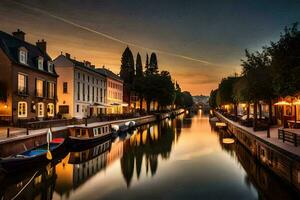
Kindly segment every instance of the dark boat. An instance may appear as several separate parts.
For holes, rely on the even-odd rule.
[[[36,167],[47,163],[51,161],[49,160],[48,160],[46,156],[48,151],[48,143],[41,145],[31,149],[15,155],[0,159],[0,167],[4,170],[9,173],[32,168],[32,167]],[[65,139],[63,138],[54,138],[49,144],[49,149],[51,153],[54,158],[58,156],[64,151],[65,151],[64,143]]]
[[[91,145],[93,143],[97,143],[101,141],[103,141],[111,137],[112,137],[112,131],[110,123],[109,125],[89,126],[91,127],[83,126],[76,126],[72,128],[69,129],[69,135],[68,140],[67,142],[69,147],[73,149],[80,148]]]

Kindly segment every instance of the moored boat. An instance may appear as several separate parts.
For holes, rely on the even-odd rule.
[[[42,145],[35,147],[31,149],[15,155],[4,158],[1,158],[0,163],[0,168],[1,168],[7,172],[13,172],[28,169],[50,162],[49,158],[47,158],[47,156],[51,151],[51,157],[56,157],[61,154],[65,150],[64,145],[65,139],[63,138],[56,138],[51,141]]]
[[[77,148],[85,146],[90,145],[95,142],[98,142],[106,139],[112,136],[112,129],[110,124],[106,124],[108,125],[91,126],[93,127],[83,126],[76,126],[69,129],[68,146],[72,148]]]

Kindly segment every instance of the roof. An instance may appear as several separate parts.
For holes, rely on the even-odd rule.
[[[48,72],[48,61],[52,61],[49,55],[41,50],[40,48],[36,46],[11,35],[2,31],[0,31],[0,47],[12,62],[41,71],[41,70],[38,69],[37,59],[39,56],[43,57],[44,61],[44,71],[42,72],[45,72],[49,74],[57,76],[57,75],[55,71],[55,68],[53,73]],[[23,47],[28,51],[27,65],[25,65],[19,62],[19,48],[20,48]]]
[[[108,69],[103,67],[101,68],[96,68],[97,71],[101,74],[105,76],[116,80],[119,81],[123,82],[123,80],[117,75]]]

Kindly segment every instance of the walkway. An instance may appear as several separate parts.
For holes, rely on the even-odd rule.
[[[278,139],[278,129],[281,127],[271,127],[270,130],[270,138],[267,137],[267,131],[258,131],[254,132],[252,127],[247,127],[243,126],[237,122],[230,120],[224,116],[220,113],[216,112],[218,114],[222,117],[228,122],[241,129],[242,129],[255,136],[266,143],[268,143],[282,150],[290,153],[296,156],[299,156],[300,158],[300,146],[296,147],[292,144],[286,142],[284,144],[283,141]]]
[[[48,128],[39,129],[33,130],[29,130],[28,135],[26,135],[26,129],[22,128],[20,128],[10,127],[10,136],[11,137],[7,138],[7,127],[0,127],[0,145],[4,143],[9,142],[15,141],[28,138],[35,136],[46,134],[48,130]],[[153,115],[149,115],[141,117],[119,120],[111,121],[99,122],[91,123],[86,126],[90,128],[92,127],[105,125],[112,124],[120,124],[124,123],[128,121],[133,121],[146,118],[153,117]],[[53,127],[51,128],[52,132],[56,132],[60,131],[65,130],[72,127],[85,127],[85,124],[81,124],[77,125],[71,125],[67,126]]]

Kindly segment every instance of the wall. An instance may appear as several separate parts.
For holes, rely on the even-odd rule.
[[[11,117],[12,115],[12,72],[12,68],[10,60],[9,60],[4,52],[0,48],[0,72],[1,70],[0,77],[0,82],[5,85],[6,85],[7,93],[7,100],[6,102],[0,101],[0,119],[3,117]],[[4,106],[7,105],[7,107]]]
[[[234,134],[237,139],[245,146],[256,159],[280,177],[285,181],[290,184],[296,189],[300,192],[300,157],[293,154],[293,155],[286,151],[253,135],[245,130],[235,126],[227,119],[222,115],[216,112],[215,111],[216,116],[222,121],[226,123],[230,132]]]
[[[74,115],[75,108],[74,107],[74,67],[72,66],[56,66],[55,68],[57,73],[59,76],[57,82],[57,95],[58,99],[57,106],[57,112],[59,112],[59,106],[62,105],[68,105],[69,107],[69,114],[64,114],[61,116],[68,118],[72,118]],[[68,88],[66,89],[68,89],[66,94],[63,93],[63,83],[66,82],[67,82]]]

